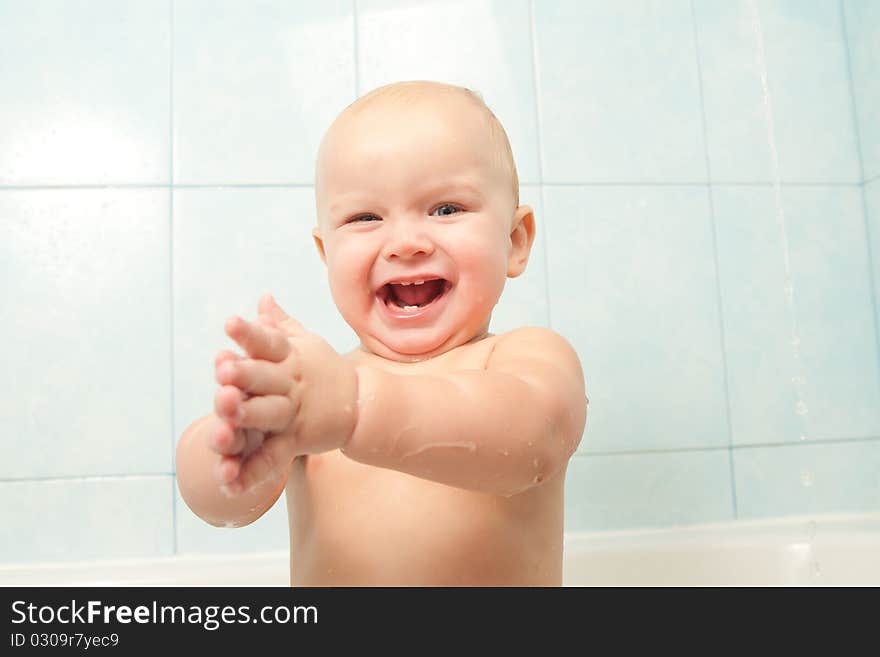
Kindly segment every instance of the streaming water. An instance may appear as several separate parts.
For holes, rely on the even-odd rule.
[[[415,449],[404,454],[399,458],[402,460],[417,455],[427,450],[441,448],[455,448],[464,449],[471,452],[475,452],[478,449],[476,443],[471,441],[446,441],[444,442],[439,442],[423,445]]]
[[[789,236],[781,191],[781,178],[777,145],[775,135],[772,103],[769,88],[763,29],[756,0],[747,0],[756,43],[756,62],[760,75],[768,143],[770,150],[775,210],[782,250],[784,281],[783,287],[789,319],[789,342],[792,352],[792,374],[790,378],[793,395],[793,404],[800,442],[807,440],[807,424],[809,409],[804,397],[803,388],[807,382],[803,360],[801,356],[801,342],[790,256]],[[816,522],[812,519],[806,526],[807,542],[810,556],[809,577],[814,580],[821,576],[821,567],[815,553]],[[812,468],[804,467],[800,473],[801,488],[808,489],[814,485],[815,477]]]
[[[785,297],[789,321],[789,342],[792,352],[792,374],[790,379],[793,395],[793,407],[795,414],[799,439],[802,441],[807,439],[807,423],[809,408],[804,398],[803,389],[807,381],[800,350],[801,342],[790,256],[789,238],[784,207],[782,200],[780,170],[777,145],[775,136],[773,110],[769,88],[763,29],[756,0],[749,0],[748,5],[756,43],[756,62],[760,74],[768,142],[770,150],[775,211],[782,249],[784,282],[783,289]]]

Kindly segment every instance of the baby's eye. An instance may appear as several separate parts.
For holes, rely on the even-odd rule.
[[[436,212],[447,209],[452,211],[447,211],[441,212],[439,216],[448,216],[455,213],[457,211],[461,211],[460,207],[455,205],[446,203],[439,206],[433,211]]]
[[[380,219],[374,215],[370,214],[361,215],[355,216],[349,219],[346,223],[365,222],[376,220]]]

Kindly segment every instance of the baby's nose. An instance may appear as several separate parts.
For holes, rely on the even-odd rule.
[[[430,255],[434,250],[433,244],[429,237],[419,227],[406,224],[402,222],[389,234],[383,249],[383,255],[386,259],[401,258],[409,258],[422,255]]]

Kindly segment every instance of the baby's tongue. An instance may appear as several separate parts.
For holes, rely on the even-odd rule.
[[[399,285],[393,285],[394,292],[399,301],[406,305],[425,305],[441,293],[443,286],[443,281],[436,278],[435,280],[427,281],[423,284],[419,285],[414,284],[405,286]]]

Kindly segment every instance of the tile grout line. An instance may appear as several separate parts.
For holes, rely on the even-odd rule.
[[[861,146],[861,138],[859,122],[858,109],[856,99],[855,87],[852,74],[852,66],[850,53],[849,40],[846,24],[846,17],[843,0],[839,0],[839,11],[843,43],[846,62],[847,83],[851,101],[851,117],[855,139],[856,153],[858,161],[859,172],[861,180],[861,185],[864,186],[866,176],[865,173],[863,157]]]
[[[703,82],[696,12],[693,0],[690,3],[699,96],[701,127],[703,135],[709,209],[709,220],[712,242],[712,251],[715,275],[716,300],[718,315],[718,324],[720,344],[722,383],[725,401],[728,462],[732,510],[732,518],[738,518],[738,508],[735,469],[733,454],[733,442],[728,367],[726,355],[726,336],[724,322],[720,266],[714,197],[708,139]]]
[[[171,456],[172,475],[170,484],[172,488],[171,503],[172,534],[171,539],[173,555],[178,553],[177,503],[175,448],[175,353],[174,280],[174,136],[174,34],[175,29],[174,14],[174,0],[169,0],[169,36],[170,40],[169,63],[169,215],[168,229],[169,233],[169,292],[170,384],[170,402]]]
[[[583,459],[598,457],[664,455],[687,453],[714,452],[731,449],[735,451],[762,449],[778,449],[812,447],[829,447],[865,443],[880,443],[880,434],[867,436],[817,439],[805,441],[774,442],[735,444],[730,448],[726,445],[685,447],[658,449],[647,448],[628,450],[576,452],[572,458]],[[67,475],[13,478],[0,478],[0,484],[43,483],[81,483],[120,480],[174,477],[174,471],[118,474]]]
[[[42,476],[30,477],[0,477],[0,484],[66,483],[73,484],[102,482],[120,480],[174,478],[174,471],[161,472],[121,473],[103,474]],[[880,435],[871,435],[867,436],[819,439],[802,441],[751,443],[731,446],[734,451],[740,451],[760,449],[779,449],[809,447],[829,447],[865,443],[880,443]],[[597,457],[663,455],[687,453],[714,452],[731,449],[728,445],[707,446],[682,447],[659,449],[646,448],[627,450],[575,452],[573,458],[584,459]]]
[[[196,189],[222,190],[227,189],[307,189],[313,187],[313,183],[217,183],[126,183],[110,184],[0,185],[0,191],[61,191],[94,190],[156,189]],[[770,182],[716,181],[705,182],[684,181],[674,182],[640,181],[596,181],[564,182],[544,180],[542,173],[540,180],[520,180],[520,186],[533,186],[573,188],[584,187],[657,187],[664,188],[687,187],[704,187],[711,185],[717,187],[773,187],[774,183]],[[879,175],[863,181],[850,183],[830,182],[782,182],[780,187],[791,188],[812,188],[821,187],[844,188],[859,188],[880,179]],[[539,149],[539,168],[543,166],[540,161],[542,156]]]
[[[359,49],[358,28],[359,30],[357,0],[352,0],[351,4],[352,6],[353,40],[354,74],[355,100],[358,98],[360,93]]]
[[[534,0],[528,0],[528,13],[530,44],[530,49],[532,57],[532,76],[536,129],[536,143],[538,162],[538,197],[540,201],[542,217],[539,223],[542,237],[544,281],[544,290],[546,305],[546,321],[549,328],[553,328],[551,301],[550,295],[549,234],[545,219],[547,215],[544,192],[544,180],[545,162],[543,146],[542,123],[542,112],[540,98],[539,67],[536,28],[534,12]]]
[[[597,457],[663,455],[689,453],[729,451],[740,451],[759,449],[779,449],[807,447],[828,447],[862,443],[880,443],[880,435],[863,437],[819,439],[804,441],[797,441],[770,443],[756,443],[727,446],[725,445],[669,448],[663,449],[647,449],[576,452],[574,458],[583,459]]]
[[[868,284],[870,293],[870,305],[872,309],[872,321],[874,326],[875,348],[875,368],[880,378],[880,327],[878,323],[877,283],[874,279],[874,261],[875,255],[872,250],[871,222],[869,220],[869,209],[867,199],[867,185],[863,154],[861,146],[862,142],[855,85],[852,73],[852,67],[851,54],[844,2],[840,0],[839,4],[840,20],[846,58],[847,81],[852,105],[852,119],[860,174],[863,182],[860,187],[860,197],[865,239],[865,248]]]
[[[92,483],[118,480],[141,479],[174,477],[174,471],[169,472],[136,473],[124,474],[117,473],[107,474],[69,475],[26,477],[0,477],[0,484],[45,483]]]
[[[172,184],[168,183],[121,183],[117,184],[74,184],[66,185],[62,184],[52,185],[0,185],[0,191],[84,191],[88,190],[97,191],[109,191],[133,189],[138,190],[154,190],[167,189],[171,190],[188,189],[206,189],[213,190],[236,189],[304,189],[312,187],[314,183],[197,183],[193,184],[185,183]]]

